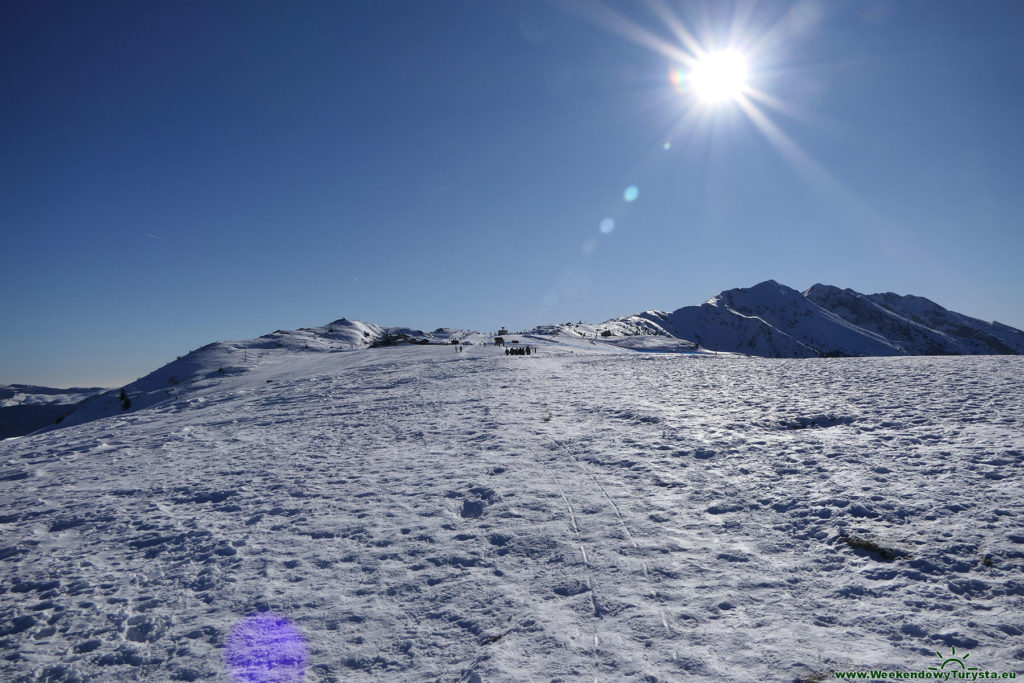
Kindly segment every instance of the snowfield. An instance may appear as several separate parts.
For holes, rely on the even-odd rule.
[[[162,403],[49,432],[0,442],[0,645],[0,679],[7,681],[231,681],[225,645],[245,618],[263,612],[289,621],[306,642],[305,681],[815,681],[845,670],[917,671],[941,664],[937,652],[970,651],[970,664],[987,670],[1024,672],[1024,358],[1006,356],[773,359],[643,352],[566,338],[510,336],[539,347],[538,355],[511,358],[492,346],[408,346],[323,352],[284,347],[246,356],[250,365],[180,385]],[[284,667],[267,680],[297,681]]]

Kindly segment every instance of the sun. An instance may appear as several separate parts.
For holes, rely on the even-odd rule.
[[[707,54],[698,61],[688,76],[689,84],[700,101],[707,104],[715,104],[738,100],[745,93],[748,68],[746,58],[739,50],[730,49]]]

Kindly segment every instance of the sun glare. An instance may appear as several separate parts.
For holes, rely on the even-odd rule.
[[[737,126],[745,119],[808,181],[835,201],[862,216],[869,222],[883,222],[877,214],[773,121],[770,110],[803,120],[808,116],[793,103],[784,101],[761,88],[767,82],[779,82],[785,75],[778,66],[766,71],[765,64],[780,63],[772,51],[788,48],[790,41],[799,42],[814,34],[815,26],[823,19],[826,4],[815,0],[802,1],[786,7],[781,3],[758,19],[752,11],[736,12],[735,20],[710,29],[705,36],[691,30],[682,17],[675,14],[672,5],[686,5],[665,0],[646,0],[644,4],[656,14],[662,25],[654,32],[611,6],[615,3],[578,0],[569,4],[581,17],[610,32],[663,58],[668,68],[668,80],[678,97],[667,96],[664,101],[678,116],[659,145],[669,154],[704,135],[717,136],[737,133]],[[752,9],[757,0],[740,4]],[[666,32],[673,34],[671,40],[664,37]]]
[[[700,59],[688,76],[689,84],[700,101],[709,104],[734,101],[742,96],[746,87],[747,61],[743,54],[733,49],[708,54]]]

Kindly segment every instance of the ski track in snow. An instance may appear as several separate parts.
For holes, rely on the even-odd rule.
[[[936,650],[963,649],[984,669],[1024,669],[1024,508],[1020,485],[1024,445],[1024,358],[994,357],[781,360],[590,352],[581,346],[551,346],[532,357],[508,357],[492,347],[375,349],[292,359],[270,356],[258,367],[148,409],[0,444],[0,645],[0,678],[6,681],[147,680],[226,681],[223,645],[238,620],[264,610],[289,618],[309,641],[308,681],[700,681],[797,680],[847,669],[918,670],[936,664]],[[892,556],[866,550],[843,539],[870,539]]]

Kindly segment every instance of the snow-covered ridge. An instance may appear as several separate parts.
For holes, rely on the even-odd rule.
[[[802,293],[770,279],[753,287],[725,290],[698,306],[686,306],[671,312],[650,310],[593,324],[580,322],[538,326],[529,332],[505,335],[510,343],[518,336],[546,344],[571,345],[585,342],[587,351],[686,353],[739,353],[752,356],[800,358],[858,356],[1024,354],[1024,332],[999,323],[989,323],[948,310],[922,297],[889,293],[868,295],[817,283]],[[255,339],[213,343],[182,356],[125,387],[92,396],[56,426],[50,416],[42,430],[72,425],[177,400],[226,376],[245,373],[260,365],[293,363],[309,354],[348,352],[381,347],[448,344],[477,345],[494,341],[490,335],[464,329],[438,328],[430,332],[404,327],[389,327],[343,318],[326,325],[295,330],[278,330]]]
[[[481,343],[485,336],[471,331],[442,328],[429,332],[403,327],[386,327],[364,322],[342,318],[323,326],[290,330],[277,330],[254,339],[211,343],[174,360],[122,388],[98,391],[82,402],[77,409],[56,425],[49,421],[39,431],[66,427],[186,398],[197,391],[217,383],[224,377],[241,374],[265,365],[286,365],[305,354],[345,352],[375,347],[421,344]]]
[[[1017,354],[1024,353],[1024,332],[997,322],[990,323],[948,310],[923,297],[889,293],[866,295],[828,285],[816,284],[802,293],[772,280],[751,287],[725,290],[698,306],[687,306],[668,313],[651,311],[609,321],[598,327],[611,330],[613,334],[627,334],[628,322],[640,318],[649,322],[654,334],[663,334],[693,342],[701,348],[771,357]]]

